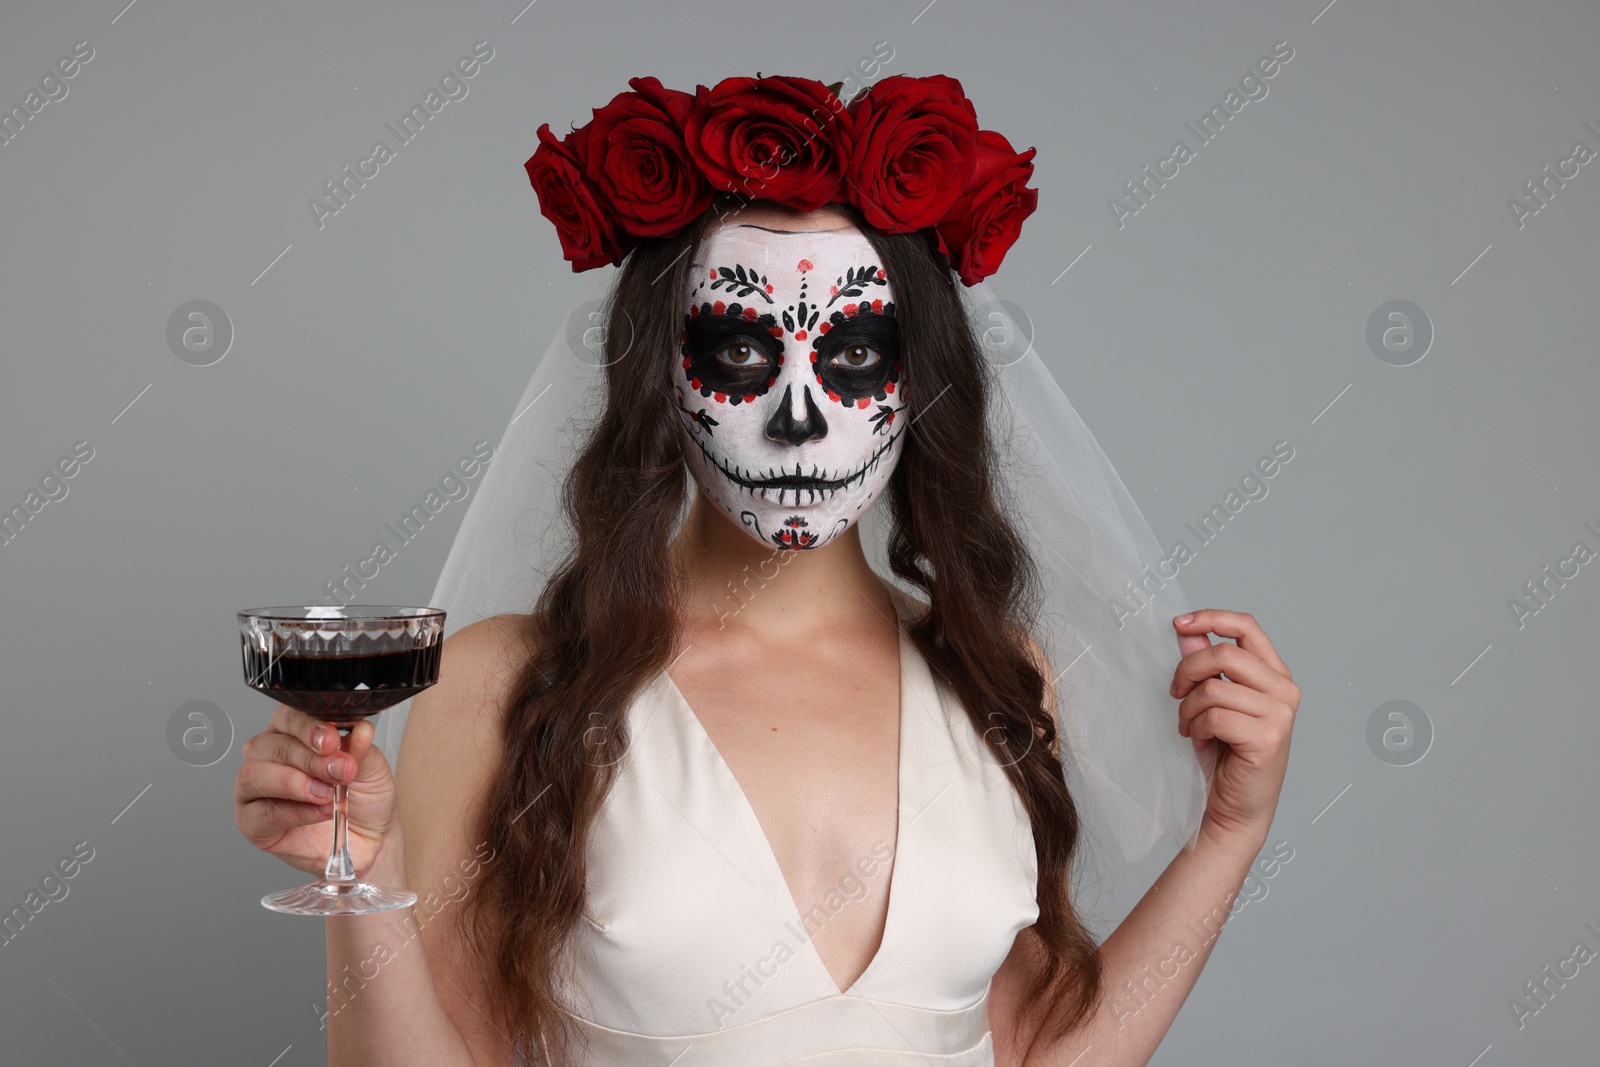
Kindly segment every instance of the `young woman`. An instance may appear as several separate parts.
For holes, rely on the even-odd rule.
[[[1283,778],[1299,691],[1268,638],[1249,614],[1205,609],[1170,621],[1179,650],[1164,730],[1216,755],[1195,834],[1131,914],[1098,946],[1067,895],[1082,824],[1066,782],[1056,683],[1067,673],[1034,640],[1039,560],[1007,509],[989,405],[993,382],[956,284],[982,275],[955,228],[884,224],[883,200],[861,206],[862,164],[818,204],[797,177],[810,153],[865,145],[888,101],[922,103],[899,114],[939,114],[924,89],[951,94],[952,79],[885,79],[831,122],[788,145],[782,171],[743,164],[741,186],[683,197],[679,218],[653,224],[583,165],[591,146],[569,134],[567,182],[607,212],[584,220],[551,208],[573,264],[621,263],[607,309],[608,337],[632,329],[629,351],[605,362],[601,403],[561,487],[570,545],[529,611],[483,617],[447,639],[439,684],[413,700],[395,773],[364,722],[342,748],[333,729],[280,705],[270,728],[247,742],[236,786],[237,821],[249,841],[302,870],[320,872],[328,851],[330,783],[349,783],[349,848],[366,878],[419,893],[413,909],[327,922],[330,1062],[341,1067],[572,1065],[1127,1065],[1147,1063],[1199,973],[1231,904],[1267,834]],[[635,94],[696,147],[683,155],[714,186],[725,83],[688,103],[636,78]],[[983,143],[956,131],[949,182],[960,195],[981,186]],[[881,496],[892,522],[885,555],[893,583],[869,561],[860,521]],[[573,254],[578,229],[629,219],[628,239]],[[815,82],[736,78],[731,93],[816,94]],[[934,220],[974,207],[943,193]]]

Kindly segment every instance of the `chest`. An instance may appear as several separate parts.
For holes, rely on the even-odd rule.
[[[668,671],[675,689],[742,792],[794,904],[837,987],[847,989],[864,970],[880,944],[887,914],[900,813],[901,669],[898,635],[892,632],[808,650],[806,655],[712,655],[693,645]],[[752,657],[762,664],[757,670],[746,666]]]
[[[863,650],[813,671],[722,664],[728,673],[765,671],[770,685],[715,687],[684,656],[640,688],[627,712],[629,743],[588,834],[585,902],[571,965],[560,974],[576,1015],[608,1041],[648,1041],[640,1035],[692,1035],[698,1054],[726,1042],[774,1038],[785,1050],[805,1043],[796,1025],[836,1045],[848,1036],[869,1047],[968,1048],[987,1028],[986,989],[1021,929],[1036,920],[1036,861],[1027,812],[957,698],[936,680],[909,638],[902,638],[898,676],[888,656]],[[883,675],[899,683],[899,707]]]

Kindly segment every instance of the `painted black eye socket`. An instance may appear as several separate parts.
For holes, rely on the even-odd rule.
[[[866,397],[882,400],[891,393],[899,375],[899,331],[892,304],[884,304],[882,312],[876,312],[864,305],[851,316],[836,310],[830,317],[828,331],[818,336],[813,345],[815,353],[814,376],[833,400],[852,405]]]
[[[775,334],[776,321],[770,313],[750,317],[739,304],[727,305],[723,314],[712,314],[712,304],[706,303],[685,319],[681,348],[684,377],[704,396],[735,404],[765,393],[777,376],[784,345]]]

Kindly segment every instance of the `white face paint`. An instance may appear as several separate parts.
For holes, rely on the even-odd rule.
[[[854,524],[885,488],[902,450],[906,419],[893,291],[870,241],[856,229],[785,231],[728,221],[701,243],[686,294],[675,387],[688,441],[685,453],[691,472],[710,498],[757,541],[785,550],[825,546]]]

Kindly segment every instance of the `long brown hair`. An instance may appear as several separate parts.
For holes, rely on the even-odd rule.
[[[603,312],[607,337],[633,336],[629,357],[607,363],[604,410],[591,423],[561,492],[571,543],[527,619],[535,649],[505,712],[503,758],[480,832],[499,851],[467,902],[467,936],[481,959],[492,962],[489,1014],[520,1049],[537,1049],[537,1063],[566,1067],[576,1032],[563,1009],[558,980],[585,900],[587,835],[627,744],[624,714],[636,691],[669,662],[679,638],[679,584],[662,531],[675,529],[690,493],[670,379],[692,253],[716,218],[745,200],[728,193],[676,237],[641,242],[624,261]],[[1099,1007],[1102,962],[1097,943],[1068,899],[1069,876],[1080,832],[1079,814],[1064,779],[1055,720],[1044,707],[1045,681],[1022,639],[1040,599],[1034,563],[992,489],[996,449],[984,411],[993,384],[953,274],[922,234],[882,234],[847,203],[841,206],[870,241],[895,284],[905,390],[917,414],[886,494],[891,518],[887,557],[896,576],[919,590],[932,608],[907,628],[935,674],[951,687],[1011,780],[1030,816],[1038,861],[1035,977],[1021,999],[1035,1039],[1077,1027]]]

